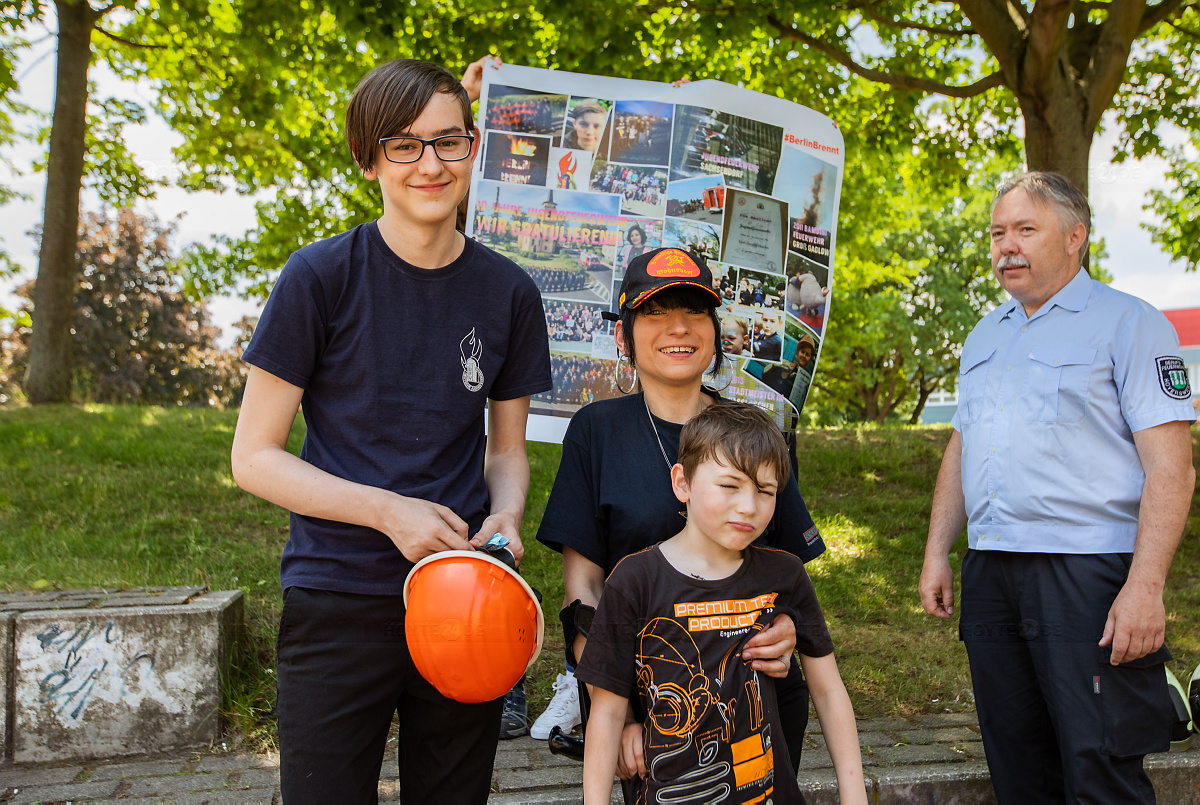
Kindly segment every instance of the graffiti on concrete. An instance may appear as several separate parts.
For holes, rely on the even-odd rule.
[[[121,640],[118,627],[111,621],[102,627],[96,622],[77,623],[72,631],[63,630],[55,624],[35,636],[43,651],[56,656],[50,662],[51,670],[39,679],[39,703],[50,706],[57,715],[65,714],[72,719],[79,719],[97,686],[117,688],[118,695],[123,698],[130,693],[131,686],[137,686],[144,675],[154,672],[154,657],[149,652],[135,650],[125,658],[115,645]]]

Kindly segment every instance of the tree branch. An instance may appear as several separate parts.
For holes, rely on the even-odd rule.
[[[1058,66],[1064,40],[1074,5],[1073,0],[1037,0],[1029,17],[1026,51],[1022,67],[1022,84],[1042,96],[1052,74]]]
[[[1200,40],[1200,33],[1196,32],[1184,27],[1173,21],[1166,21],[1170,26],[1181,33],[1194,39]]]
[[[1169,22],[1171,17],[1178,11],[1197,8],[1194,4],[1184,5],[1185,0],[1163,0],[1155,6],[1147,7],[1138,30],[1139,37],[1161,22]]]
[[[964,98],[973,97],[1004,83],[1004,76],[999,72],[994,72],[967,86],[951,86],[935,81],[877,70],[859,65],[849,54],[834,46],[810,36],[781,21],[773,14],[768,14],[768,22],[785,38],[790,38],[824,54],[853,73],[872,81],[911,91],[940,94],[952,97]]]
[[[1087,107],[1085,125],[1092,132],[1118,89],[1126,71],[1132,43],[1139,34],[1142,21],[1146,11],[1146,0],[1113,0],[1108,15],[1102,26],[1091,67],[1084,81]]]
[[[1020,67],[1025,45],[1026,21],[1022,9],[1013,7],[1011,2],[1004,0],[960,0],[959,6],[989,50],[999,63],[1005,77],[1005,83],[1015,87],[1020,77]]]
[[[880,14],[873,8],[874,3],[869,2],[855,8],[874,21],[886,26],[908,30],[917,30],[936,35],[951,37],[964,37],[976,35],[972,28],[959,29],[941,28],[934,26],[925,25],[910,21],[900,21]]]
[[[94,30],[119,43],[130,47],[142,49],[166,49],[167,45],[155,45],[138,43],[120,37],[106,30],[99,25],[95,25]]]

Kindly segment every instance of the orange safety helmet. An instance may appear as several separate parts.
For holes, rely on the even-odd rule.
[[[430,555],[416,564],[406,579],[404,587],[406,641],[413,661],[421,675],[446,697],[464,703],[491,701],[507,693],[539,656],[544,637],[544,616],[536,595],[522,577],[500,561],[481,551],[446,551]]]

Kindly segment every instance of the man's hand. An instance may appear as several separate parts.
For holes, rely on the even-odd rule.
[[[645,763],[643,739],[643,725],[639,722],[633,721],[625,724],[622,733],[616,771],[618,777],[623,780],[632,779],[635,775],[645,778],[648,774],[648,769]]]
[[[470,541],[471,546],[477,549],[489,540],[494,534],[499,533],[506,537],[509,541],[507,548],[513,555],[519,566],[523,556],[524,550],[519,535],[519,526],[515,518],[511,513],[503,512],[497,512],[486,518],[477,534]]]
[[[786,614],[779,614],[772,621],[769,627],[751,638],[743,647],[742,656],[743,660],[754,660],[749,664],[752,668],[774,678],[783,678],[787,676],[792,654],[796,647],[796,629],[792,618]]]
[[[385,497],[380,509],[378,519],[378,529],[388,536],[409,561],[416,562],[431,554],[448,550],[472,550],[472,546],[467,540],[467,524],[447,507],[436,503],[380,490]]]
[[[467,92],[469,100],[473,103],[479,99],[481,95],[484,67],[490,60],[493,69],[503,64],[502,58],[489,54],[471,63],[467,68],[461,80],[462,85]]]
[[[953,573],[947,556],[933,557],[926,555],[919,583],[919,592],[922,605],[927,614],[944,619],[950,618],[954,611],[954,590]]]
[[[1161,591],[1157,591],[1131,578],[1124,584],[1109,611],[1100,647],[1112,645],[1111,662],[1113,666],[1140,658],[1157,650],[1163,644],[1165,637],[1165,611]]]

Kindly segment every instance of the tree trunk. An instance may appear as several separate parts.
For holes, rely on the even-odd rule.
[[[69,401],[72,371],[70,348],[80,199],[86,140],[86,113],[88,97],[88,70],[92,54],[90,34],[99,15],[86,0],[56,0],[58,31],[55,99],[48,157],[44,213],[37,276],[33,292],[33,327],[25,392],[31,404]]]
[[[1021,105],[1025,127],[1025,147],[1029,171],[1055,171],[1070,179],[1085,196],[1089,194],[1089,161],[1093,132],[1084,130],[1083,125],[1085,114],[1079,92],[1069,85],[1059,86],[1044,104],[1036,98],[1022,98]]]

